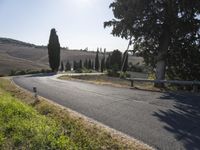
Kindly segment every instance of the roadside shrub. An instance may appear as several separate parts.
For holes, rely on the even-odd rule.
[[[12,76],[14,76],[16,71],[12,70],[11,70],[9,75]]]
[[[19,71],[16,71],[15,74],[18,75],[25,75],[27,73],[23,70]]]
[[[11,70],[9,75],[12,76],[24,75],[28,74],[32,74],[45,73],[50,73],[53,71],[46,69],[36,70],[32,70],[28,69],[26,70]]]
[[[132,76],[126,72],[122,72],[121,74],[120,72],[120,78],[125,79],[126,78],[130,78]]]
[[[79,68],[80,69],[76,69],[75,72],[76,73],[83,73],[83,70]]]
[[[84,73],[92,73],[92,70],[90,69],[83,68],[82,71]]]
[[[127,70],[134,72],[143,72],[144,68],[141,66],[137,65],[133,65]]]
[[[112,68],[107,71],[108,72],[108,76],[113,77],[120,77],[120,73],[118,71],[119,69],[117,64],[113,65],[110,67]]]
[[[120,73],[116,71],[112,70],[108,70],[108,74],[107,72],[108,76],[113,77],[120,77]]]

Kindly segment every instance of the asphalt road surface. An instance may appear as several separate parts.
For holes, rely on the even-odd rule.
[[[124,88],[119,88],[108,86],[98,85],[77,81],[62,81],[57,79],[53,76],[41,76],[22,76],[13,78],[14,82],[20,86],[31,91],[34,86],[37,87],[39,95],[52,100],[57,103],[72,109],[104,124],[129,135],[157,149],[170,150],[189,149],[187,150],[200,149],[200,96],[192,94],[162,93],[157,92],[143,91]]]

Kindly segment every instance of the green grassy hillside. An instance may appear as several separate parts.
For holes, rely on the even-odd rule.
[[[77,147],[69,137],[64,134],[60,125],[55,121],[51,119],[41,115],[35,110],[31,107],[21,102],[12,96],[8,93],[1,89],[0,90],[0,145],[0,149],[77,149]]]

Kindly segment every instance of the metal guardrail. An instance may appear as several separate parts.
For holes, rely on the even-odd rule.
[[[198,86],[200,86],[200,81],[188,81],[172,80],[151,80],[147,79],[135,78],[127,78],[125,79],[131,81],[131,87],[135,86],[134,85],[134,82],[143,82],[158,83],[170,84],[185,85],[189,85],[193,86],[193,91],[197,92],[196,91],[198,90]]]

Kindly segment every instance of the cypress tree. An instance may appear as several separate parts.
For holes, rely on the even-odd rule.
[[[110,69],[111,68],[110,65],[110,57],[111,57],[109,52],[109,55],[106,60],[106,69]]]
[[[57,72],[59,68],[60,62],[60,46],[58,37],[56,33],[56,30],[55,29],[51,29],[49,41],[48,48],[49,64],[51,69],[52,69],[53,72]]]
[[[88,69],[94,69],[92,67],[92,63],[90,58],[88,64]]]
[[[84,63],[84,67],[87,69],[89,69],[88,62],[87,58]]]
[[[77,70],[77,65],[76,61],[73,61],[73,70]]]
[[[121,69],[121,65],[122,53],[118,50],[114,50],[112,53],[111,57],[110,58],[110,67],[115,70],[118,71]]]
[[[82,60],[80,60],[79,63],[79,69],[82,69],[83,65],[82,67]]]
[[[64,65],[62,60],[61,62],[61,66],[60,71],[64,71]]]
[[[68,60],[65,66],[65,71],[71,71],[71,65]]]
[[[94,63],[95,62],[91,61],[91,69],[94,70]]]
[[[101,61],[101,71],[102,73],[105,69],[105,59],[104,57]]]
[[[99,49],[97,49],[95,60],[95,70],[98,71],[99,71]]]

